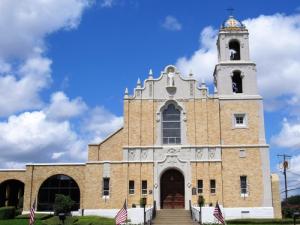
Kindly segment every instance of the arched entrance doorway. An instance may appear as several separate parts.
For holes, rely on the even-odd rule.
[[[179,171],[175,169],[170,169],[163,173],[161,177],[160,183],[161,191],[160,190],[161,207],[162,209],[171,208],[184,208],[184,202],[185,198],[184,193],[185,193],[184,186],[184,178],[183,174]]]
[[[39,190],[38,195],[38,199],[37,210],[40,211],[53,211],[53,207],[55,200],[55,195],[58,194],[62,194],[66,196],[70,196],[70,197],[75,203],[72,209],[74,211],[78,210],[80,207],[80,190],[78,185],[75,180],[70,177],[66,175],[58,174],[60,175],[55,175],[49,178],[45,181],[44,181]]]
[[[18,180],[17,180],[11,179],[13,180],[7,180],[1,183],[0,186],[0,207],[7,206],[14,206],[17,208],[22,208],[23,206],[24,185],[24,183]]]

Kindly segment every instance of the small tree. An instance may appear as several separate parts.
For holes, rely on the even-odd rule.
[[[199,195],[198,198],[198,203],[199,207],[203,207],[205,203],[205,200],[203,196],[201,195]]]
[[[57,216],[60,213],[64,213],[69,214],[71,212],[72,208],[73,207],[75,203],[70,197],[71,196],[66,196],[62,194],[56,194],[55,198],[54,207],[54,211]]]

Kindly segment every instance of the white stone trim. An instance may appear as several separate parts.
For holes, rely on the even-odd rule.
[[[218,95],[218,99],[223,100],[262,100],[263,98],[259,95],[249,95],[242,93],[237,93],[239,94],[223,95]]]
[[[185,209],[188,210],[189,208],[189,200],[191,200],[191,168],[190,163],[189,161],[181,160],[176,152],[168,154],[166,154],[164,159],[160,161],[156,161],[154,164],[154,188],[153,192],[154,200],[156,200],[157,204],[157,209],[160,209],[161,205],[161,199],[160,192],[161,186],[160,181],[161,183],[161,177],[164,172],[170,169],[175,169],[179,171],[183,174],[184,180],[185,196]]]
[[[222,145],[218,144],[219,145],[167,145],[168,148],[179,148],[177,147],[186,148],[212,148],[216,147],[227,148],[255,148],[260,147],[267,148],[270,146],[267,144],[241,144],[237,145],[223,144]],[[126,146],[122,147],[125,149],[138,148],[147,148],[158,149],[162,149],[167,146],[157,145],[159,146]]]
[[[120,209],[84,209],[84,215],[93,215],[111,218],[115,218],[116,215]],[[143,223],[143,208],[128,208],[128,219],[130,219],[132,224],[139,224]],[[151,208],[146,208],[146,210],[150,209]],[[73,216],[73,213],[72,214]]]
[[[248,128],[248,113],[242,112],[235,112],[233,113],[232,114],[232,129],[239,129]],[[238,116],[243,116],[243,124],[237,124],[236,121],[236,117]]]
[[[270,219],[274,218],[274,208],[272,207],[241,207],[229,208],[225,208],[221,205],[219,205],[225,219],[225,220],[240,219],[250,218],[257,219]],[[201,208],[202,212],[202,222],[205,223],[217,223],[216,219],[213,215],[214,207],[203,207]],[[197,219],[198,221],[199,219],[199,214],[196,213],[195,215]],[[193,208],[197,210],[199,213],[199,207],[197,207],[193,206]]]
[[[26,166],[84,166],[87,164],[85,163],[30,163],[26,164]]]
[[[272,198],[271,179],[270,167],[269,154],[269,148],[260,148],[261,167],[262,171],[263,183],[263,193],[262,206],[264,206],[268,207],[272,206]]]

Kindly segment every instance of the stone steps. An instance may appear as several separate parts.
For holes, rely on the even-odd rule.
[[[188,210],[180,209],[160,209],[162,210],[158,210],[157,213],[155,220],[154,219],[153,224],[158,225],[170,225],[168,224],[177,225],[192,225],[197,224],[193,222],[190,216],[190,212]]]

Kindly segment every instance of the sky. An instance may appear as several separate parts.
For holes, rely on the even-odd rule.
[[[158,77],[166,65],[174,63],[185,76],[191,70],[199,81],[204,79],[211,88],[213,70],[217,61],[216,36],[221,24],[230,15],[227,9],[234,8],[233,15],[244,23],[250,32],[250,57],[257,65],[257,72],[259,91],[264,99],[264,110],[267,141],[270,145],[271,171],[280,173],[280,159],[276,154],[287,154],[292,156],[288,173],[290,187],[300,187],[300,116],[300,2],[292,0],[255,0],[249,1],[227,0],[222,1],[176,0],[47,0],[40,1],[29,0],[0,0],[0,168],[22,168],[26,163],[37,162],[85,162],[87,158],[87,144],[99,142],[122,125],[123,103],[124,90],[127,86],[131,94],[138,78],[147,79],[149,69],[153,70],[154,76]]]

